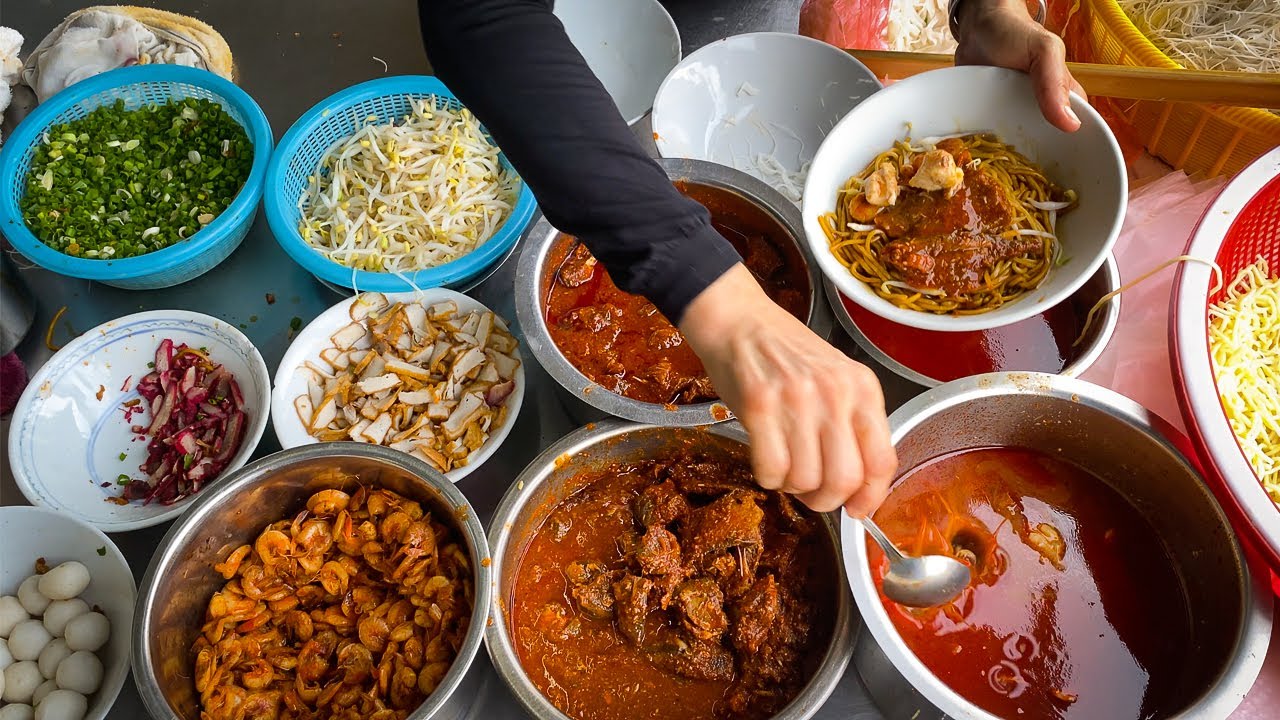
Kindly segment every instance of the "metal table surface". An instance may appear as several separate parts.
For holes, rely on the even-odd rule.
[[[273,0],[169,0],[143,3],[197,16],[223,32],[235,54],[239,83],[262,106],[278,139],[306,109],[337,90],[385,74],[375,56],[387,62],[389,74],[421,73],[428,70],[413,3],[408,0]],[[242,327],[273,371],[287,347],[290,321],[296,316],[306,323],[340,299],[287,257],[276,244],[261,213],[242,246],[214,271],[181,286],[152,292],[131,292],[55,275],[14,257],[39,306],[33,328],[17,351],[32,373],[51,356],[42,334],[59,307],[69,306],[54,335],[58,343],[103,322],[141,310],[176,308],[204,312]],[[526,404],[509,438],[495,455],[458,485],[486,520],[513,479],[539,451],[582,423],[567,412],[559,386],[534,362],[528,363]],[[722,36],[757,30],[795,31],[800,0],[666,0],[680,28],[686,53]],[[0,22],[24,34],[28,51],[69,12],[93,3],[65,0],[0,0]],[[499,720],[525,717],[482,653],[471,671],[484,677],[469,717]],[[880,718],[852,667],[818,715],[820,719],[873,720]],[[512,292],[515,261],[511,259],[471,294],[508,319],[516,320]],[[139,581],[168,524],[113,536]],[[109,716],[110,720],[133,720],[147,717],[131,676]],[[889,405],[893,409],[921,389],[883,371]],[[25,504],[6,463],[0,470],[0,504]],[[269,428],[254,457],[280,449]],[[854,354],[856,346],[837,329],[836,344]],[[0,423],[0,439],[7,447],[8,421]],[[636,131],[651,144],[648,127]],[[278,300],[269,305],[268,292]]]

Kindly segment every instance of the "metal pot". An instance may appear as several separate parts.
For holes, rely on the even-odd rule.
[[[908,380],[924,387],[936,387],[942,383],[899,362],[883,351],[868,338],[855,323],[842,301],[839,291],[829,279],[824,279],[825,294],[839,323],[860,348],[879,364]],[[1119,320],[1121,296],[1117,295],[1108,301],[1082,341],[1082,352],[1058,374],[1069,377],[1077,377],[1085,372],[1102,354],[1114,333]],[[1103,265],[1086,284],[1065,302],[1078,302],[1078,307],[1091,308],[1105,295],[1119,288],[1121,280],[1115,257],[1109,255]]]
[[[202,491],[161,541],[143,580],[135,615],[132,660],[134,678],[151,717],[160,720],[195,720],[200,717],[192,676],[190,647],[201,627],[209,597],[226,582],[212,567],[238,546],[251,542],[266,525],[294,514],[310,495],[325,488],[349,489],[359,485],[384,487],[422,503],[441,522],[452,523],[466,544],[474,569],[474,603],[469,630],[456,659],[436,690],[408,717],[412,720],[460,720],[470,708],[478,692],[480,675],[468,672],[480,646],[490,604],[491,572],[487,564],[488,548],[482,524],[466,499],[445,476],[407,454],[368,444],[340,442],[308,445],[276,453],[246,466]]]
[[[516,271],[516,303],[517,316],[527,344],[538,361],[571,396],[607,414],[638,422],[664,425],[695,426],[724,421],[733,417],[721,402],[710,402],[679,406],[642,402],[609,391],[597,385],[570,363],[555,345],[545,322],[543,280],[546,275],[548,254],[562,233],[541,217],[530,234],[520,256]],[[657,159],[671,180],[714,187],[732,192],[768,212],[785,229],[809,276],[810,300],[807,324],[819,337],[828,338],[833,324],[830,308],[820,297],[822,278],[803,234],[801,217],[798,208],[770,186],[743,172],[711,162],[686,159]]]
[[[667,448],[695,446],[705,452],[741,455],[748,439],[745,432],[736,421],[698,428],[661,427],[610,420],[580,428],[550,447],[529,464],[503,498],[491,523],[490,540],[495,601],[486,636],[489,653],[497,670],[526,711],[537,720],[571,720],[544,697],[527,676],[512,645],[508,618],[504,615],[511,601],[518,564],[531,537],[564,497],[569,483],[582,473],[654,457]],[[836,615],[831,638],[822,661],[809,683],[790,704],[774,717],[778,720],[802,720],[812,717],[834,690],[848,664],[852,651],[854,620],[852,602],[842,586],[837,586]],[[824,517],[834,558],[839,556],[834,515]],[[844,580],[843,568],[837,560],[830,571]]]
[[[890,418],[892,436],[904,471],[937,456],[964,449],[995,446],[1035,448],[1067,459],[1104,480],[1137,508],[1157,532],[1183,579],[1194,627],[1182,683],[1188,704],[1172,717],[1199,720],[1226,718],[1243,698],[1260,672],[1271,634],[1272,598],[1251,570],[1219,505],[1191,465],[1164,434],[1169,428],[1157,417],[1121,395],[1080,380],[1039,373],[993,373],[954,381],[926,392],[900,408]],[[901,640],[873,586],[861,523],[845,517],[842,530],[845,559],[855,598],[867,628],[856,643],[854,664],[873,698],[888,718],[997,720],[940,682]]]

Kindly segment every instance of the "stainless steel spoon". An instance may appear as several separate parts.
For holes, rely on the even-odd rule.
[[[904,555],[887,537],[870,518],[863,518],[862,522],[867,531],[881,547],[890,563],[889,570],[883,581],[883,591],[888,598],[904,606],[922,608],[943,605],[957,597],[970,582],[971,574],[969,567],[956,559],[942,555],[910,556]]]

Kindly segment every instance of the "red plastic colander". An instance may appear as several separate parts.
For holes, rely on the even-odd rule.
[[[1183,263],[1176,274],[1170,322],[1172,367],[1178,399],[1192,442],[1202,459],[1206,479],[1243,539],[1280,576],[1280,510],[1264,491],[1230,427],[1213,375],[1208,344],[1208,305],[1219,300],[1225,290],[1211,293],[1214,277],[1209,267],[1198,263]],[[1280,148],[1274,149],[1240,172],[1212,203],[1198,225],[1185,254],[1215,260],[1222,270],[1225,287],[1242,269],[1263,256],[1273,274],[1280,272]]]

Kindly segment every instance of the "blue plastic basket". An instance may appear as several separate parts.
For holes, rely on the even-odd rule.
[[[59,274],[97,281],[125,289],[144,290],[174,286],[204,274],[226,259],[242,242],[253,222],[271,154],[273,136],[265,114],[249,95],[235,85],[211,72],[189,67],[157,64],[122,68],[103,73],[70,86],[37,107],[5,141],[0,153],[0,228],[16,250],[36,264]],[[141,256],[110,260],[81,258],[61,253],[42,242],[27,228],[18,204],[26,190],[28,172],[42,135],[50,126],[81,118],[98,107],[122,99],[128,110],[190,97],[215,101],[244,128],[255,152],[250,174],[238,196],[215,220],[181,243]]]
[[[298,229],[303,218],[298,203],[308,184],[308,177],[315,174],[323,155],[337,142],[344,140],[366,125],[371,115],[377,123],[390,123],[412,112],[412,102],[434,97],[438,108],[460,109],[462,105],[440,80],[429,76],[396,76],[364,82],[329,97],[305,113],[285,134],[271,160],[264,203],[270,229],[285,252],[315,276],[333,284],[362,291],[397,292],[421,288],[458,286],[476,277],[505,256],[527,228],[536,211],[536,202],[527,185],[522,183],[513,212],[488,240],[464,257],[436,267],[400,275],[394,273],[356,270],[333,261],[305,242]],[[500,157],[504,166],[513,170],[505,156]]]

